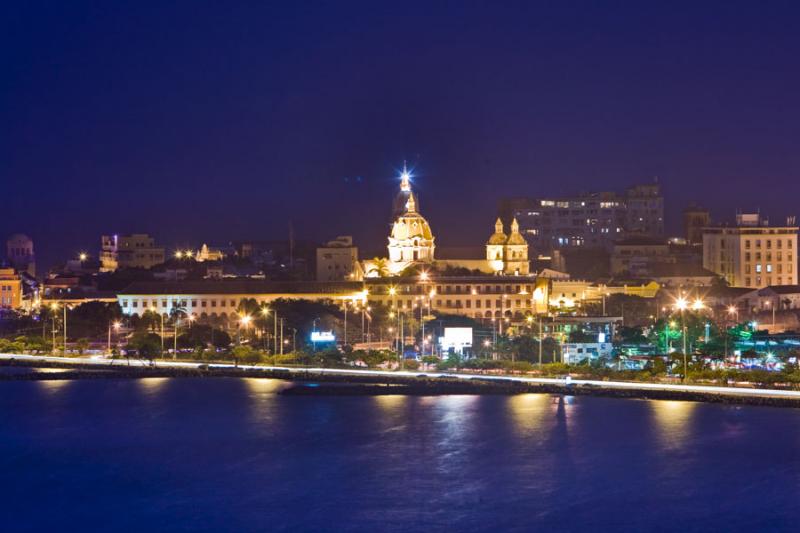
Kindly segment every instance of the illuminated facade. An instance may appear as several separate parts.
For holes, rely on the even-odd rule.
[[[656,283],[611,286],[594,284],[584,281],[487,275],[464,277],[437,277],[389,279],[368,279],[363,282],[310,283],[306,282],[275,282],[252,280],[228,280],[193,282],[136,282],[116,296],[124,315],[140,315],[147,311],[154,311],[168,317],[175,307],[202,320],[218,321],[223,324],[236,322],[238,316],[237,309],[244,299],[253,299],[260,304],[267,305],[278,299],[298,299],[333,302],[342,305],[359,302],[381,304],[405,314],[424,312],[466,316],[478,319],[493,319],[524,320],[526,316],[545,313],[554,308],[562,310],[576,309],[589,302],[597,302],[612,294],[625,294],[654,298],[661,287]]]
[[[405,168],[401,177],[400,192],[395,200],[393,212],[397,214],[392,225],[391,233],[389,237],[388,250],[389,259],[387,267],[391,275],[401,272],[409,266],[420,263],[430,263],[434,262],[435,238],[428,222],[419,212],[417,206],[417,198],[411,189],[409,172]],[[398,205],[406,201],[401,209]]]
[[[8,309],[15,310],[22,307],[22,284],[20,276],[16,274],[13,268],[2,268],[0,271],[0,309]]]
[[[486,259],[492,272],[513,275],[529,275],[528,244],[519,231],[519,225],[515,217],[512,221],[510,235],[505,235],[502,221],[498,218],[495,224],[495,232],[486,243]]]
[[[706,227],[703,231],[703,267],[722,277],[733,287],[761,288],[776,285],[792,285],[798,282],[797,252],[798,238],[798,228],[792,216],[784,226],[770,226],[767,220],[763,219],[757,214],[738,214],[735,226],[724,226]]]
[[[512,220],[509,234],[505,234],[502,222],[498,219],[495,225],[495,232],[486,243],[485,256],[480,250],[444,248],[439,259],[435,257],[436,248],[434,235],[428,222],[420,213],[417,195],[412,191],[409,171],[404,167],[401,177],[400,189],[393,203],[393,222],[388,241],[388,258],[365,261],[362,268],[365,277],[371,278],[396,276],[408,268],[417,265],[430,265],[436,268],[460,268],[487,274],[512,275],[529,275],[528,243],[521,233],[517,219]]]

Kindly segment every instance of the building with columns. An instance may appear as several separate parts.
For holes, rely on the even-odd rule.
[[[403,313],[419,312],[421,306],[434,313],[458,315],[479,319],[506,319],[519,322],[529,315],[543,314],[554,308],[563,310],[578,309],[587,303],[600,301],[611,294],[623,294],[654,298],[660,288],[657,283],[634,285],[602,285],[585,281],[491,275],[451,277],[426,274],[412,277],[366,279],[362,282],[275,282],[259,280],[219,280],[160,282],[137,282],[118,294],[117,299],[124,315],[141,315],[149,310],[168,316],[175,307],[202,320],[209,319],[232,322],[237,320],[237,310],[243,299],[255,299],[258,304],[268,305],[276,299],[298,299],[333,302],[341,305],[358,302],[381,304]]]

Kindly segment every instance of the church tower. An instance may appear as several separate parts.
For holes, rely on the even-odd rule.
[[[499,273],[504,270],[505,250],[505,246],[507,239],[502,221],[498,218],[495,224],[495,230],[488,240],[486,246],[486,259],[494,273]]]
[[[430,263],[434,261],[435,239],[427,220],[420,214],[417,198],[411,188],[411,175],[405,165],[401,177],[400,190],[394,201],[393,210],[393,222],[388,245],[389,260],[388,269],[391,273],[396,274],[415,263]]]
[[[506,235],[504,231],[504,225],[499,217],[495,224],[495,231],[486,243],[486,259],[492,271],[497,274],[518,275],[529,275],[528,246],[527,242],[519,231],[519,225],[515,217],[512,222],[510,234]]]
[[[519,224],[515,217],[511,224],[511,231],[506,242],[505,251],[505,261],[504,270],[506,274],[525,275],[529,274],[530,266],[529,260],[528,243],[519,231]]]

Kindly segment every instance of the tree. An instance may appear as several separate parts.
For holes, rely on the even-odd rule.
[[[89,339],[85,338],[81,338],[76,341],[76,347],[79,355],[83,355],[85,353],[89,346]]]
[[[371,260],[367,271],[367,275],[375,275],[382,278],[389,276],[388,259],[376,257]]]
[[[261,362],[263,358],[261,352],[247,345],[240,345],[233,348],[231,353],[233,357],[235,366],[238,366],[239,361],[249,364],[256,364]]]
[[[620,326],[617,331],[617,334],[622,342],[626,344],[644,344],[648,342],[647,338],[644,334],[642,328],[638,326]]]
[[[110,323],[121,318],[122,314],[121,309],[117,303],[107,303],[96,301],[92,301],[83,303],[69,310],[68,315],[69,334],[71,338],[99,338],[103,337]]]
[[[129,341],[128,346],[129,355],[131,349],[135,350],[138,356],[143,359],[151,361],[161,356],[161,340],[158,334],[143,332],[136,332]]]

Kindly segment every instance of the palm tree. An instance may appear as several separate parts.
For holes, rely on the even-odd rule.
[[[379,277],[383,278],[389,276],[388,259],[376,257],[371,260],[370,265],[367,272],[370,274],[375,273]]]

